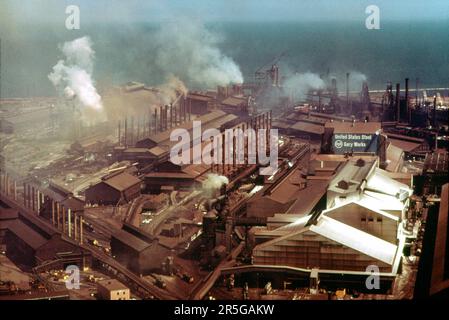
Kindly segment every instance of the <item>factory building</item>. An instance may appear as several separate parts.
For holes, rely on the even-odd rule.
[[[142,230],[127,224],[124,224],[123,228],[113,233],[111,237],[111,252],[113,257],[127,268],[135,273],[144,275],[156,271],[161,270],[162,266],[162,261],[170,254],[170,250],[159,243],[158,239],[143,231]]]
[[[29,268],[37,266],[46,261],[58,260],[64,265],[64,260],[59,254],[66,253],[77,254],[80,259],[76,259],[82,267],[82,261],[86,262],[82,251],[74,245],[62,239],[61,233],[49,226],[37,217],[26,213],[22,213],[15,210],[7,209],[9,210],[1,210],[0,215],[0,233],[2,242],[6,245],[6,255],[14,262]]]
[[[196,92],[191,92],[187,95],[186,102],[190,109],[192,114],[197,115],[202,115],[208,113],[209,110],[212,106],[214,98],[208,95]]]
[[[399,228],[401,221],[405,219],[411,190],[411,174],[408,178],[398,175],[400,181],[393,179],[395,175],[379,168],[377,157],[364,156],[347,159],[337,166],[337,172],[330,181],[326,194],[327,208],[318,214],[278,214],[267,220],[267,228],[256,228],[253,232],[253,264],[258,265],[268,265],[287,266],[309,272],[316,267],[320,273],[333,274],[343,274],[350,273],[362,275],[369,265],[376,265],[385,276],[394,276],[398,271],[405,239]],[[319,155],[314,162],[322,165],[326,157],[333,157],[337,160],[337,155]],[[408,185],[400,182],[408,179]]]
[[[138,178],[126,172],[117,172],[104,176],[100,182],[91,186],[85,190],[85,195],[86,203],[106,205],[117,205],[121,203],[126,203],[140,196],[141,192],[141,180]]]
[[[105,280],[101,280],[97,282],[97,295],[99,299],[108,300],[130,300],[130,289],[123,284],[119,281],[115,279],[107,279]]]
[[[203,130],[211,128],[219,129],[223,127],[229,127],[233,121],[235,122],[238,118],[237,116],[228,114],[224,112],[219,110],[215,110],[200,116],[193,120],[201,122],[201,126]],[[170,136],[173,129],[169,129],[138,141],[136,144],[136,148],[145,148],[150,149],[158,146],[169,152],[170,148],[178,142],[176,141],[170,141]],[[180,129],[186,129],[191,135],[193,130],[193,122],[186,122],[176,127]]]
[[[250,103],[250,99],[249,97],[241,96],[230,96],[221,101],[221,110],[225,111],[226,112],[243,116],[248,115],[248,107]]]
[[[158,193],[162,190],[171,187],[176,190],[184,190],[196,187],[201,187],[202,182],[206,179],[207,173],[210,172],[211,166],[203,164],[179,165],[174,164],[169,161],[167,161],[158,166],[157,171],[155,171],[145,174],[144,179],[146,192],[154,193]]]
[[[398,250],[397,246],[326,216],[322,216],[315,224],[307,224],[307,216],[301,221],[289,225],[286,231],[280,228],[270,232],[276,235],[274,239],[258,245],[253,249],[253,264],[258,265],[276,265],[289,266],[302,269],[308,269],[319,268],[320,273],[333,272],[337,271],[343,273],[347,271],[365,272],[368,265],[377,265],[381,272],[391,273],[395,271],[394,265]]]
[[[51,220],[55,209],[55,203],[60,203],[58,204],[66,209],[70,209],[72,213],[81,215],[84,211],[84,201],[75,197],[72,192],[60,186],[50,182],[48,186],[39,190],[43,196],[43,202],[40,208],[39,215]]]
[[[266,186],[247,201],[247,217],[273,217],[276,213],[293,212],[308,213],[317,207],[325,205],[323,202],[326,194],[326,188],[329,182],[327,178],[321,179],[317,179],[311,178],[305,175],[302,169],[298,167],[293,169],[284,177]]]

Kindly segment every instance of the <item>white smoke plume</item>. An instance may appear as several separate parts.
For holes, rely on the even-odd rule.
[[[290,76],[285,80],[284,84],[285,90],[286,88],[288,94],[291,95],[294,100],[300,100],[305,98],[308,91],[312,90],[325,89],[325,82],[316,74],[309,72],[305,73],[297,73]]]
[[[203,189],[207,192],[212,193],[217,190],[221,188],[224,184],[228,184],[229,182],[228,178],[224,176],[212,173],[208,174],[206,179],[203,183]]]
[[[360,91],[362,87],[363,83],[367,81],[367,76],[357,71],[351,71],[349,77],[349,90],[352,91]]]
[[[160,69],[162,73],[175,75],[185,82],[192,86],[213,88],[219,85],[227,85],[233,83],[243,83],[243,77],[239,67],[231,58],[223,54],[218,47],[219,41],[219,37],[214,33],[206,29],[204,25],[198,22],[181,18],[169,23],[164,23],[157,32],[155,38],[155,42],[157,49],[155,57],[155,63]]]
[[[53,70],[48,76],[49,79],[58,90],[66,97],[76,99],[81,110],[82,114],[89,109],[99,111],[103,110],[102,100],[96,89],[92,78],[93,62],[95,53],[92,47],[92,43],[89,37],[85,36],[63,44],[60,49],[64,55],[64,59],[58,61]]]

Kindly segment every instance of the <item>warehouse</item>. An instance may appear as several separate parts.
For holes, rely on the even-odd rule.
[[[121,203],[126,203],[140,196],[141,192],[141,180],[138,178],[126,172],[116,172],[103,177],[101,182],[91,186],[85,191],[85,195],[86,203],[106,205],[117,205]]]
[[[144,232],[144,231],[133,228],[128,225],[114,233],[111,238],[111,252],[114,258],[133,272],[140,275],[145,275],[151,272],[161,270],[163,261],[170,253],[169,249],[159,244],[158,239]]]
[[[49,226],[37,217],[32,215],[11,210],[2,210],[0,213],[0,230],[3,235],[3,243],[6,244],[6,254],[12,261],[25,267],[33,267],[38,265],[45,261],[50,261],[58,258],[58,253],[66,252],[77,253],[82,257],[82,252],[74,245],[65,241],[61,237],[61,233]]]
[[[167,161],[158,166],[157,171],[152,172],[145,174],[144,179],[146,192],[155,193],[159,193],[164,186],[171,186],[176,190],[184,190],[196,187],[201,187],[202,181],[206,180],[206,176],[212,166],[203,164],[177,165],[169,161]]]
[[[210,107],[213,102],[213,97],[203,94],[196,92],[192,92],[187,95],[186,102],[190,109],[192,114],[201,115],[206,114],[209,110]]]

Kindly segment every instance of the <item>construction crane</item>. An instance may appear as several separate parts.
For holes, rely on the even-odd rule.
[[[280,87],[279,68],[277,64],[280,60],[282,58],[286,55],[287,51],[284,51],[269,62],[260,67],[255,73],[255,80],[256,84],[260,86],[260,85],[267,84],[268,80],[272,80],[270,82],[273,86]]]

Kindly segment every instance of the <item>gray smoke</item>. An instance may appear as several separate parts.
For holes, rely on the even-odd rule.
[[[284,86],[286,93],[290,95],[294,100],[301,100],[305,98],[308,91],[312,90],[325,89],[325,82],[316,74],[309,72],[305,73],[297,73],[287,77],[284,82]]]
[[[243,77],[239,67],[231,58],[223,54],[218,47],[220,40],[216,34],[209,30],[201,23],[181,18],[173,22],[169,23],[163,23],[154,38],[155,44],[157,49],[154,57],[155,63],[161,71],[166,75],[172,74],[178,77],[183,81],[198,87],[207,87],[211,88],[220,85],[227,85],[233,83],[243,83]]]
[[[212,193],[215,191],[220,189],[224,184],[228,184],[229,182],[228,178],[224,176],[212,173],[208,174],[206,179],[203,183],[203,190],[207,192],[208,193]]]

